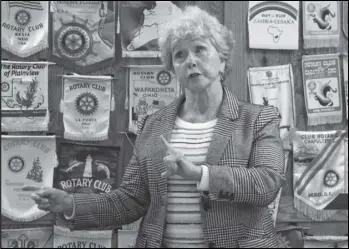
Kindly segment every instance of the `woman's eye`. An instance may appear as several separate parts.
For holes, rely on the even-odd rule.
[[[197,48],[196,46],[196,53],[200,53],[204,51],[206,49],[202,46],[198,46]]]
[[[183,57],[183,53],[180,51],[175,53],[175,58],[182,58]]]

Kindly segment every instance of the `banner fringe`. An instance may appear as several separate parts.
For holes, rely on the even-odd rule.
[[[41,218],[46,215],[50,213],[49,212],[43,211],[38,209],[38,210],[35,215],[33,215],[29,217],[24,218],[20,218],[12,213],[13,212],[8,211],[3,208],[1,210],[1,214],[10,219],[19,222],[29,222],[34,221]]]
[[[294,197],[294,206],[298,211],[311,218],[312,220],[317,221],[323,221],[327,220],[337,213],[337,210],[318,210],[312,207],[305,203],[301,200],[295,196]]]
[[[4,124],[2,123],[1,128],[3,132],[22,132],[39,131],[48,131],[48,122],[44,122],[46,123],[39,125],[35,124],[31,125],[26,124],[25,127],[14,125],[8,126],[10,125]],[[4,119],[3,117],[2,119]],[[3,122],[5,121],[1,121]]]
[[[23,52],[19,51],[14,48],[9,44],[8,44],[3,41],[1,41],[1,47],[6,50],[19,57],[24,58],[28,57],[44,50],[45,49],[46,49],[49,47],[48,42],[44,42],[43,44],[38,45],[33,48],[28,52]]]
[[[312,114],[308,114],[308,124],[309,126],[313,126],[325,124],[332,124],[341,123],[342,121],[342,112],[338,113],[329,113],[325,115]]]
[[[108,134],[97,135],[97,134],[92,135],[76,134],[72,134],[68,132],[65,131],[64,134],[64,138],[66,139],[73,140],[78,141],[76,140],[85,141],[98,141],[107,140],[108,138]]]

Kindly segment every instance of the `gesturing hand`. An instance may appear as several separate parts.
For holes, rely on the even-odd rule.
[[[161,139],[166,147],[168,151],[168,155],[163,158],[164,162],[167,167],[167,170],[160,175],[163,177],[168,177],[172,175],[178,175],[182,177],[183,179],[200,181],[201,179],[202,173],[202,169],[200,166],[196,166],[185,157],[182,152],[175,150],[163,136],[160,136]]]
[[[21,189],[24,191],[32,191],[36,192],[31,195],[31,197],[35,202],[38,206],[38,208],[45,211],[49,211],[55,213],[62,213],[71,214],[73,210],[73,197],[66,192],[65,191],[53,188],[30,186],[26,186]]]

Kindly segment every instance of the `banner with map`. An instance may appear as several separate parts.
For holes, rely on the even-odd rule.
[[[175,75],[168,71],[164,70],[162,66],[131,66],[129,70],[129,131],[136,134],[138,125],[138,121],[142,120],[143,116],[149,115],[168,105],[178,97],[180,93],[180,86]]]
[[[118,31],[121,35],[122,53],[123,57],[159,57],[159,48],[157,42],[159,35],[159,27],[168,21],[179,19],[178,18],[183,11],[175,4],[180,1],[119,1],[119,24]]]
[[[53,59],[59,63],[74,68],[75,72],[82,73],[90,71],[95,71],[101,68],[105,65],[109,66],[115,55],[116,13],[115,1],[51,1],[52,21],[52,40],[53,44],[52,49]]]

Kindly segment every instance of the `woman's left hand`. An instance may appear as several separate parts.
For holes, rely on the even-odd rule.
[[[160,136],[164,144],[167,148],[168,152],[168,156],[164,157],[164,162],[167,167],[167,170],[161,174],[161,177],[168,177],[172,175],[178,175],[182,177],[183,179],[200,181],[201,180],[202,172],[202,167],[198,166],[195,165],[186,158],[183,154],[183,153],[174,149],[163,136]]]

